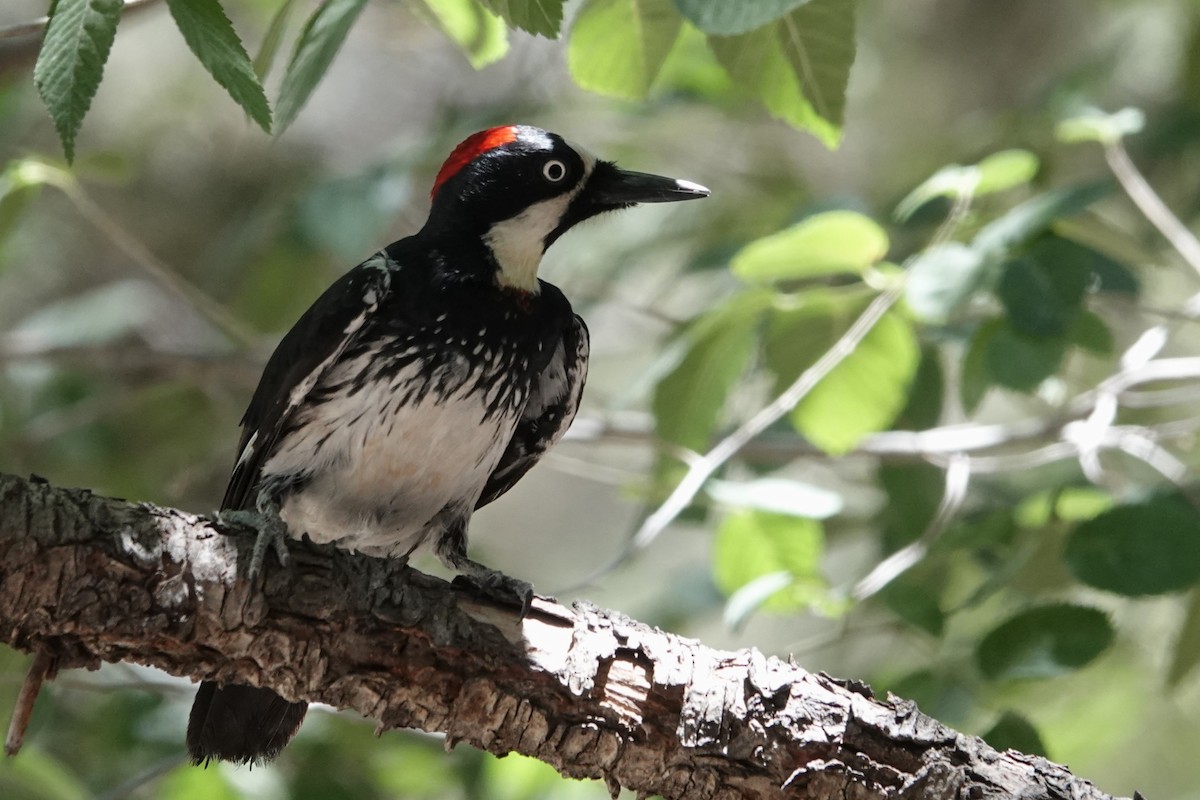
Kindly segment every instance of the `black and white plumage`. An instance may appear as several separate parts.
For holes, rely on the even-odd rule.
[[[376,556],[405,557],[423,543],[485,591],[528,604],[531,587],[468,559],[466,531],[473,511],[506,493],[565,432],[576,414],[587,373],[588,330],[559,290],[535,276],[544,250],[572,225],[599,213],[639,203],[701,198],[708,190],[687,182],[619,170],[547,132],[523,126],[507,126],[477,133],[456,148],[436,178],[430,218],[420,232],[390,245],[338,279],[309,309],[276,347],[244,417],[242,442],[222,506],[232,518],[255,519],[261,545],[299,536]],[[272,758],[296,732],[307,705],[285,701],[269,689],[202,683],[189,722],[188,747],[196,764],[215,758],[249,762]],[[264,548],[256,546],[253,570],[261,566]]]

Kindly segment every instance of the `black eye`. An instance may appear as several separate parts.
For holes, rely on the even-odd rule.
[[[542,172],[547,181],[553,183],[557,183],[561,181],[565,178],[567,171],[565,164],[557,160],[550,160],[544,164]]]

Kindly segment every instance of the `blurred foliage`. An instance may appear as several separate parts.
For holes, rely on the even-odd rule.
[[[630,167],[695,179],[714,189],[706,203],[631,211],[575,230],[548,254],[542,273],[569,295],[593,328],[592,372],[577,435],[474,524],[472,547],[485,561],[534,581],[543,591],[587,598],[720,647],[754,647],[915,700],[925,712],[997,746],[1045,753],[1113,793],[1200,798],[1192,744],[1200,734],[1200,518],[1196,510],[1199,247],[1190,233],[1200,221],[1200,7],[1165,0],[861,3],[820,0],[589,0],[576,6],[519,0],[149,2],[123,16],[116,2],[59,0],[40,59],[35,42],[4,29],[46,12],[43,0],[15,0],[0,15],[0,469],[201,511],[216,506],[232,458],[238,419],[272,344],[337,273],[423,221],[426,184],[453,143],[480,126],[519,121],[543,125]],[[189,686],[148,669],[119,665],[63,675],[40,697],[25,751],[0,765],[0,797],[606,798],[602,784],[566,782],[534,760],[485,756],[418,733],[373,737],[371,722],[318,711],[275,765],[249,770],[181,765]],[[712,445],[757,418],[768,424],[719,468],[673,525],[582,591],[565,591],[607,561]],[[28,659],[0,651],[0,708],[11,707]],[[775,413],[772,401],[801,382],[806,390]],[[273,98],[272,141],[258,96]],[[239,106],[194,67],[197,58]]]

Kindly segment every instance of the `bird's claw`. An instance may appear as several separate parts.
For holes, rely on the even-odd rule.
[[[281,566],[287,566],[291,560],[287,546],[288,530],[286,524],[277,513],[251,511],[247,510],[225,510],[218,513],[218,519],[223,523],[255,529],[256,535],[247,574],[249,581],[253,583],[264,567],[268,549],[273,552]]]
[[[522,619],[526,615],[531,605],[534,594],[533,588],[530,583],[508,576],[496,570],[487,569],[467,574],[460,574],[453,579],[452,585],[458,586],[505,604],[515,604],[519,606]]]

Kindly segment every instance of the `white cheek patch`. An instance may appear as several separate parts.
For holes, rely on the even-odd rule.
[[[518,215],[491,226],[484,238],[491,250],[499,267],[498,281],[502,286],[532,293],[539,292],[537,273],[545,247],[545,239],[556,229],[570,204],[586,184],[596,162],[595,156],[579,148],[574,148],[583,161],[584,173],[570,192],[533,204]]]

